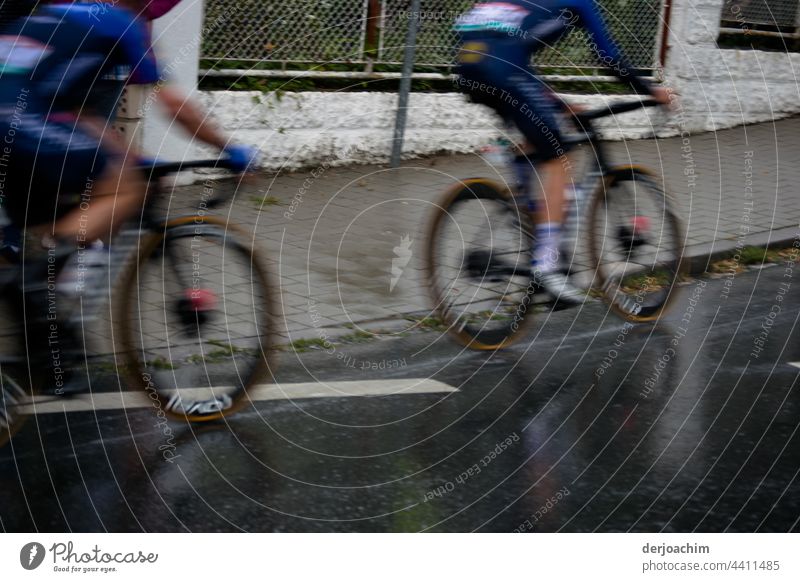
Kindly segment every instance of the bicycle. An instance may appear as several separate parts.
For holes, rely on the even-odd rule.
[[[173,163],[154,162],[142,168],[151,184],[137,223],[125,226],[115,238],[102,268],[86,269],[71,321],[80,330],[92,316],[86,314],[99,306],[98,291],[107,289],[112,323],[112,341],[120,341],[113,357],[118,372],[133,386],[144,389],[157,409],[170,417],[193,422],[215,421],[248,405],[248,389],[270,378],[273,367],[271,339],[278,321],[268,272],[262,258],[252,247],[252,238],[228,221],[208,213],[230,197],[215,195],[224,181],[206,182],[196,213],[173,217],[163,216],[156,204],[169,200],[162,193],[165,176],[186,170],[207,168],[217,170],[229,167],[221,159]],[[32,373],[25,374],[22,382],[0,362],[0,445],[18,429],[32,402],[31,397],[39,383]],[[77,251],[64,268],[80,271],[81,250]]]
[[[636,165],[611,166],[592,122],[599,118],[659,104],[652,100],[622,102],[602,108],[571,114],[579,134],[569,140],[576,145],[589,145],[591,158],[588,168],[573,188],[574,196],[565,205],[567,219],[562,237],[574,243],[560,252],[566,269],[573,278],[583,276],[586,291],[602,296],[616,314],[631,322],[649,322],[658,320],[674,298],[673,290],[686,271],[681,251],[684,243],[682,226],[661,178],[650,170]],[[534,222],[528,207],[529,201],[499,183],[482,177],[460,181],[447,191],[435,209],[428,228],[425,266],[426,279],[434,310],[452,336],[467,348],[493,350],[506,347],[523,337],[532,320],[531,313],[543,291],[531,277]],[[589,241],[588,255],[576,244],[585,238]],[[535,166],[535,155],[524,156]],[[552,300],[543,303],[552,307]]]

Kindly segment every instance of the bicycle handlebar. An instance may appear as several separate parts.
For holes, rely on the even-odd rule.
[[[211,169],[224,169],[234,171],[229,160],[225,159],[208,159],[206,160],[178,161],[179,162],[165,162],[157,160],[149,160],[138,164],[138,168],[149,178],[159,178],[167,176],[167,175],[189,170],[206,168]]]
[[[173,162],[164,162],[157,160],[152,160],[142,161],[138,164],[138,168],[143,172],[148,179],[158,184],[158,179],[162,178],[168,175],[190,170],[206,168],[209,169],[220,169],[229,170],[236,173],[242,173],[233,168],[231,162],[226,159],[207,159],[205,160],[197,160]],[[231,195],[214,196],[214,197],[204,201],[206,208],[214,208],[219,206],[228,199]]]
[[[583,112],[576,113],[575,116],[580,122],[585,122],[600,118],[619,114],[635,110],[641,108],[652,107],[661,105],[661,103],[653,99],[645,99],[637,101],[628,101],[611,104],[603,107]]]

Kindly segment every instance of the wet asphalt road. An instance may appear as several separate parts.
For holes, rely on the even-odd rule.
[[[800,516],[800,397],[795,386],[800,370],[788,363],[800,360],[797,320],[800,304],[800,283],[792,283],[792,273],[782,265],[737,275],[730,285],[724,278],[686,285],[668,319],[658,326],[626,326],[597,302],[579,310],[543,314],[524,343],[497,354],[464,351],[436,331],[339,347],[337,353],[282,354],[280,382],[414,378],[434,378],[458,391],[269,401],[219,424],[190,427],[173,422],[177,457],[167,463],[153,411],[139,410],[42,415],[29,421],[12,445],[0,450],[0,524],[5,531],[638,531],[798,531]],[[389,370],[361,370],[364,361],[392,366]]]

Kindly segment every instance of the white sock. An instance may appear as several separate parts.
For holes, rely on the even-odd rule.
[[[536,239],[533,259],[534,269],[541,271],[543,273],[549,273],[558,270],[559,264],[560,224],[553,222],[541,223],[536,226]]]

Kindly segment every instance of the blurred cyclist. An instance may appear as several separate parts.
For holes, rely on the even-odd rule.
[[[3,204],[13,222],[25,230],[23,264],[17,286],[17,298],[25,318],[30,357],[50,354],[54,334],[60,337],[60,345],[80,354],[82,344],[69,337],[76,332],[67,328],[65,318],[57,317],[53,280],[59,268],[79,245],[96,239],[109,237],[116,227],[141,208],[147,186],[133,156],[126,155],[127,148],[109,128],[108,120],[117,101],[109,98],[109,91],[118,98],[124,83],[157,84],[161,77],[150,47],[146,25],[136,15],[146,15],[148,0],[122,0],[111,3],[42,2],[32,15],[5,26],[0,33],[0,167]],[[171,116],[193,136],[223,151],[238,170],[245,171],[255,160],[255,149],[234,145],[206,119],[203,112],[177,90],[160,82],[156,95]]]
[[[130,82],[136,85],[136,79],[131,79],[132,69],[128,66],[117,66],[96,80],[93,89],[94,99],[87,106],[94,106],[96,112],[106,118],[108,124],[113,122],[117,107],[124,88]],[[37,5],[47,3],[36,0],[0,0],[0,34],[4,27],[25,16],[29,16]],[[22,232],[16,224],[11,223],[4,227],[2,233],[2,245],[0,245],[0,256],[12,263],[17,263],[20,258]],[[146,2],[125,2],[139,17],[149,21],[161,17],[172,9],[181,0],[150,0]],[[106,9],[100,4],[95,3],[92,12],[97,15]],[[168,98],[173,95],[173,90],[167,86],[165,94]],[[169,100],[179,102],[180,94]],[[53,0],[49,3],[60,3],[59,0]],[[82,0],[87,5],[92,0]],[[60,2],[67,4],[74,2]]]
[[[670,102],[667,89],[652,86],[636,75],[612,40],[593,0],[505,0],[501,2],[479,3],[457,20],[456,27],[462,39],[456,71],[459,85],[474,101],[492,107],[506,120],[514,123],[526,139],[528,153],[535,153],[540,161],[536,169],[543,175],[540,181],[544,208],[538,208],[533,265],[533,279],[562,303],[581,303],[584,298],[583,293],[571,284],[566,274],[562,273],[559,258],[560,232],[564,217],[564,192],[569,180],[569,164],[566,157],[571,145],[565,140],[558,121],[566,106],[540,78],[531,65],[531,56],[540,49],[551,45],[577,26],[586,29],[591,46],[601,63],[612,69],[615,75],[632,86],[637,93],[650,95],[665,106]],[[519,160],[516,169],[524,192],[529,192],[532,170],[528,161]]]

